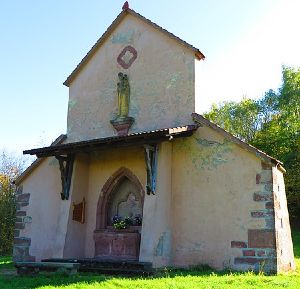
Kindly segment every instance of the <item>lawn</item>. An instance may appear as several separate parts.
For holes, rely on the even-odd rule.
[[[178,289],[206,288],[207,289],[218,288],[222,289],[233,288],[245,289],[260,288],[300,288],[300,269],[292,273],[273,276],[266,276],[262,274],[255,274],[251,272],[244,273],[218,272],[203,267],[202,269],[185,271],[173,270],[166,270],[153,277],[142,278],[116,277],[101,275],[83,273],[71,276],[66,276],[58,274],[41,274],[37,277],[26,277],[8,276],[0,275],[0,289],[7,289],[18,288],[27,289],[31,288],[40,289],[94,289],[98,288],[115,289],[139,289],[143,288],[152,289],[163,289],[167,288]],[[293,237],[295,257],[298,268],[300,268],[300,230],[293,233]],[[0,257],[0,272],[5,270],[10,271],[13,267],[10,257]]]

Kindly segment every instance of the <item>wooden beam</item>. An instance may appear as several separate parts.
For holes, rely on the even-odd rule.
[[[157,168],[158,148],[158,144],[154,144],[156,145],[146,145],[144,146],[145,150],[145,159],[147,174],[147,180],[146,191],[149,196],[152,192],[152,194],[155,195],[156,188],[157,172]]]
[[[59,167],[61,175],[62,190],[61,195],[61,199],[64,200],[68,200],[69,198],[69,193],[71,184],[73,168],[74,158],[75,160],[75,155],[73,154],[69,154],[66,156],[60,156],[62,155],[55,156],[57,160],[58,158],[59,163]]]

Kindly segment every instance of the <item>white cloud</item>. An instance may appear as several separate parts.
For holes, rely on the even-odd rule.
[[[252,98],[261,97],[263,93],[269,89],[276,89],[280,86],[281,76],[281,66],[284,65],[300,66],[300,45],[299,36],[300,18],[298,15],[300,11],[300,1],[296,0],[283,0],[278,2],[261,21],[257,23],[236,43],[227,51],[223,51],[221,55],[217,58],[212,60],[209,59],[197,64],[197,69],[199,72],[199,85],[196,90],[198,94],[197,110],[202,112],[208,109],[213,102],[219,102],[225,100],[238,100],[245,95]]]

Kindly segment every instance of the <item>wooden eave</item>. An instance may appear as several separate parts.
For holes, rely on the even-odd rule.
[[[198,49],[165,29],[148,19],[131,9],[127,9],[122,11],[112,23],[104,33],[98,40],[90,50],[73,71],[68,77],[63,84],[68,87],[78,74],[81,70],[88,62],[99,48],[111,34],[118,25],[128,14],[138,18],[139,19],[171,38],[175,40],[178,44],[182,45],[187,48],[193,52],[197,60],[205,59],[204,54]]]
[[[131,134],[126,136],[118,136],[103,138],[95,139],[52,146],[28,150],[23,151],[23,154],[35,155],[39,158],[45,157],[65,155],[79,153],[87,153],[100,150],[106,149],[140,145],[149,144],[153,144],[181,137],[189,137],[196,131],[199,126],[197,125],[188,125],[184,126],[175,128],[169,128],[152,131]]]
[[[31,174],[32,171],[40,165],[43,160],[44,159],[39,158],[32,162],[32,164],[28,167],[26,169],[22,174],[15,179],[14,183],[17,185],[19,185],[27,176]],[[51,145],[52,146],[58,145],[62,143],[66,140],[67,136],[65,134],[61,134]]]

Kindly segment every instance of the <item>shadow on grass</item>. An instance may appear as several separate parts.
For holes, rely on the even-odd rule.
[[[216,271],[207,265],[200,265],[196,266],[193,266],[189,268],[185,269],[181,268],[182,269],[176,268],[167,268],[156,271],[152,278],[157,278],[168,277],[170,278],[180,276],[210,276],[213,274],[220,276],[225,275],[230,273],[230,271],[226,270],[220,271]]]
[[[73,285],[81,283],[86,284],[100,283],[111,279],[111,277],[102,275],[91,274],[91,273],[87,274],[83,273],[70,276],[64,274],[52,273],[40,273],[35,276],[0,276],[0,288],[11,289],[19,288],[26,289],[30,289],[39,288],[45,286],[56,286],[54,287]]]
[[[35,276],[0,276],[0,288],[11,289],[15,288],[30,289],[36,289],[45,286],[51,286],[55,287],[72,285],[76,288],[86,288],[88,285],[97,283],[97,284],[109,281],[115,278],[120,279],[118,280],[125,279],[135,281],[139,279],[150,280],[180,277],[201,277],[222,276],[232,274],[237,275],[235,276],[246,274],[241,272],[236,272],[228,270],[220,271],[216,271],[212,269],[207,265],[200,265],[198,266],[194,266],[188,269],[168,268],[157,270],[154,274],[149,276],[133,275],[105,275],[94,273],[79,273],[75,275],[68,276],[64,274],[54,273],[46,273],[42,272]],[[253,275],[257,275],[254,272]]]
[[[121,279],[125,278],[125,279],[134,281],[140,279],[141,276],[110,275],[110,276],[105,275],[101,275],[93,273],[80,273],[71,276],[67,276],[63,274],[53,273],[40,273],[39,275],[35,276],[22,277],[18,276],[0,276],[0,288],[11,289],[15,288],[30,289],[35,289],[39,288],[43,286],[53,286],[55,287],[72,285],[77,288],[82,284],[82,288],[85,288],[86,285],[105,282],[110,280],[114,278]],[[228,271],[216,272],[212,270],[206,266],[197,267],[190,269],[173,269],[167,268],[163,270],[158,271],[152,276],[145,277],[144,275],[142,278],[145,280],[149,280],[165,278],[174,278],[179,276],[183,277],[188,276],[202,276],[202,277],[214,275],[215,276],[221,276],[231,273]]]
[[[296,229],[292,230],[292,235],[294,251],[294,255],[296,258],[300,258],[300,229],[294,230]]]
[[[132,280],[132,281],[140,279],[149,280],[165,278],[169,278],[195,276],[201,277],[218,276],[223,276],[235,272],[227,271],[215,271],[206,265],[200,265],[187,269],[167,268],[155,271],[153,275],[148,276],[134,275],[103,275],[95,273],[79,273],[75,275],[67,276],[63,274],[53,273],[46,273],[42,272],[35,276],[0,276],[0,288],[13,289],[11,288],[36,289],[45,286],[63,286],[84,284],[82,288],[86,285],[105,282],[114,278]],[[243,273],[234,273],[237,274],[245,274]]]

